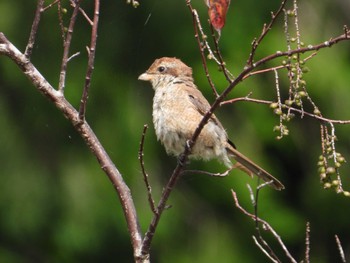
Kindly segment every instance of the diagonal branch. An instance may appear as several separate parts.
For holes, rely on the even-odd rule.
[[[283,0],[279,8],[276,12],[276,13],[271,12],[271,20],[269,24],[267,26],[265,23],[261,34],[258,39],[254,39],[252,43],[252,49],[247,62],[247,65],[250,66],[253,64],[255,54],[258,47],[267,34],[271,29],[277,18],[282,12],[286,4],[287,0]]]
[[[101,167],[112,183],[119,197],[130,234],[134,253],[135,260],[139,258],[142,236],[134,203],[130,191],[121,174],[114,164],[98,139],[86,121],[79,118],[79,114],[75,108],[66,100],[61,92],[54,89],[28,59],[25,55],[20,52],[5,36],[4,34],[0,32],[0,55],[4,55],[10,58],[21,70],[38,90],[42,94],[56,106],[72,124],[83,139],[98,161]]]

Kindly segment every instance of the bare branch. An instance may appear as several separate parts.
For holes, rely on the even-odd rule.
[[[37,33],[40,20],[42,11],[43,11],[44,0],[38,0],[34,19],[32,25],[30,34],[28,42],[24,53],[27,58],[30,59],[34,46],[36,35]]]
[[[252,236],[253,239],[255,244],[259,247],[259,248],[271,261],[275,263],[279,263],[280,261],[271,256],[268,251],[266,251],[262,244],[261,245],[255,236]]]
[[[294,263],[298,263],[297,262],[292,256],[285,245],[284,244],[281,238],[273,228],[265,221],[255,215],[250,213],[243,208],[239,203],[238,198],[236,192],[231,189],[232,194],[235,204],[235,205],[241,212],[249,217],[256,222],[263,224],[264,228],[270,232],[275,238],[278,242],[288,258],[289,258],[290,261]],[[278,259],[274,257],[276,261]]]
[[[206,76],[210,86],[216,98],[217,96],[218,98],[218,93],[212,80],[209,73],[207,65],[206,58],[204,52],[205,47],[202,43],[199,36],[198,26],[200,31],[202,31],[198,15],[197,11],[193,8],[189,0],[186,3],[190,10],[192,15],[193,21],[193,26],[195,34],[195,37],[197,41],[198,47],[200,51],[203,66],[205,73]],[[204,33],[202,32],[202,38],[205,38]],[[206,41],[205,39],[203,40]]]
[[[83,9],[80,7],[79,8],[80,13],[84,16],[84,17],[90,25],[91,26],[93,26],[93,22]],[[76,6],[76,4],[74,0],[70,0],[71,6],[74,7]]]
[[[322,122],[329,123],[338,124],[342,124],[347,125],[345,124],[350,124],[350,120],[339,120],[331,119],[319,116],[319,115],[303,111],[294,107],[283,104],[281,108],[286,108],[292,110],[290,111],[296,112],[300,114],[304,114],[308,116],[316,119]],[[249,95],[245,97],[243,97],[235,98],[230,100],[224,101],[220,104],[221,106],[226,104],[230,104],[241,101],[245,101],[269,105],[275,102],[272,101],[264,100],[250,98]]]
[[[306,225],[306,229],[305,246],[305,263],[310,263],[310,224],[308,221]]]
[[[340,240],[338,236],[339,235],[335,235],[335,236],[337,247],[338,248],[342,263],[346,263],[346,260],[343,248],[342,247]]]
[[[146,185],[148,196],[148,200],[150,205],[151,211],[155,214],[157,214],[157,209],[156,209],[154,200],[152,196],[152,189],[150,184],[148,178],[149,177],[145,169],[143,155],[144,157],[144,143],[146,132],[148,128],[148,126],[149,125],[145,124],[143,130],[141,139],[140,144],[139,152],[138,156],[140,163],[144,181]]]
[[[23,54],[10,42],[8,40],[3,33],[0,33],[0,54],[7,56],[20,68],[23,73],[39,91],[42,94],[48,99],[55,104],[55,105],[71,123],[84,140],[98,161],[101,167],[112,183],[119,197],[130,234],[132,244],[134,251],[134,256],[136,260],[140,258],[140,251],[142,240],[142,235],[136,211],[131,193],[122,176],[114,164],[98,139],[86,121],[79,118],[79,114],[69,102],[64,97],[62,93],[54,89],[27,58],[24,54]],[[144,260],[143,262],[148,262]]]
[[[271,13],[271,20],[269,24],[268,25],[264,24],[261,34],[258,39],[254,39],[252,43],[252,48],[247,62],[247,66],[252,66],[253,64],[255,54],[257,49],[259,45],[265,37],[269,31],[272,27],[278,17],[282,12],[287,1],[288,0],[283,0],[279,8],[275,13]]]
[[[86,106],[88,98],[89,89],[91,84],[91,78],[94,67],[95,53],[96,51],[97,35],[99,16],[100,0],[95,0],[95,6],[93,23],[91,35],[91,41],[88,54],[89,55],[88,62],[88,66],[85,79],[85,83],[80,105],[79,112],[79,116],[82,121],[85,117],[86,110]]]
[[[60,1],[62,0],[55,0],[55,1],[51,3],[47,6],[42,9],[42,13],[43,12],[49,9]]]
[[[65,38],[64,39],[64,48],[61,66],[59,81],[58,90],[62,93],[64,93],[66,75],[67,71],[67,66],[68,62],[69,54],[73,32],[79,9],[79,6],[82,0],[77,0],[70,21],[67,33]]]

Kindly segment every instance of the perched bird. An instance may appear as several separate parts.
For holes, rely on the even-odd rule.
[[[148,70],[139,76],[138,80],[150,81],[155,92],[153,100],[153,120],[156,136],[164,146],[168,154],[178,156],[184,153],[186,142],[191,139],[193,134],[203,117],[210,109],[210,105],[195,84],[192,75],[192,69],[177,58],[164,57],[155,60]],[[238,163],[234,166],[248,172],[251,176],[253,173],[267,182],[271,182],[271,186],[278,190],[284,189],[283,184],[266,171],[257,165],[241,153],[235,149],[234,145],[228,138],[225,130],[217,117],[213,114],[205,125],[191,150],[190,158],[209,160],[215,158],[224,163],[228,168],[232,168],[233,166],[229,157],[233,157]]]

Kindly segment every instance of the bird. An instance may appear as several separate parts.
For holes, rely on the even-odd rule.
[[[179,59],[174,57],[163,57],[155,60],[145,73],[141,74],[137,79],[150,82],[154,90],[153,105],[153,110],[152,114],[154,127],[157,138],[163,145],[168,155],[179,156],[184,153],[186,144],[192,138],[193,134],[204,116],[210,109],[210,104],[195,84],[192,74],[192,68],[188,66]],[[229,140],[226,131],[221,123],[213,113],[201,131],[190,153],[189,158],[206,160],[217,159],[229,168],[238,168],[246,172],[251,176],[254,174],[265,181],[276,190],[281,190],[285,188],[281,182],[236,149],[235,145]],[[236,159],[237,163],[233,165],[230,158]]]

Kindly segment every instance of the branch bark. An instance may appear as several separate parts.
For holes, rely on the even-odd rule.
[[[0,34],[0,55],[4,55],[11,59],[38,90],[41,93],[55,105],[72,124],[88,146],[98,161],[101,167],[112,183],[117,192],[127,223],[128,229],[130,233],[132,245],[134,250],[134,257],[136,262],[148,262],[149,255],[145,255],[141,258],[142,233],[140,228],[136,211],[131,193],[122,176],[108,155],[98,139],[86,121],[79,118],[79,113],[65,98],[62,92],[55,89],[52,86],[41,74],[24,54],[19,51],[6,37],[1,31]]]

